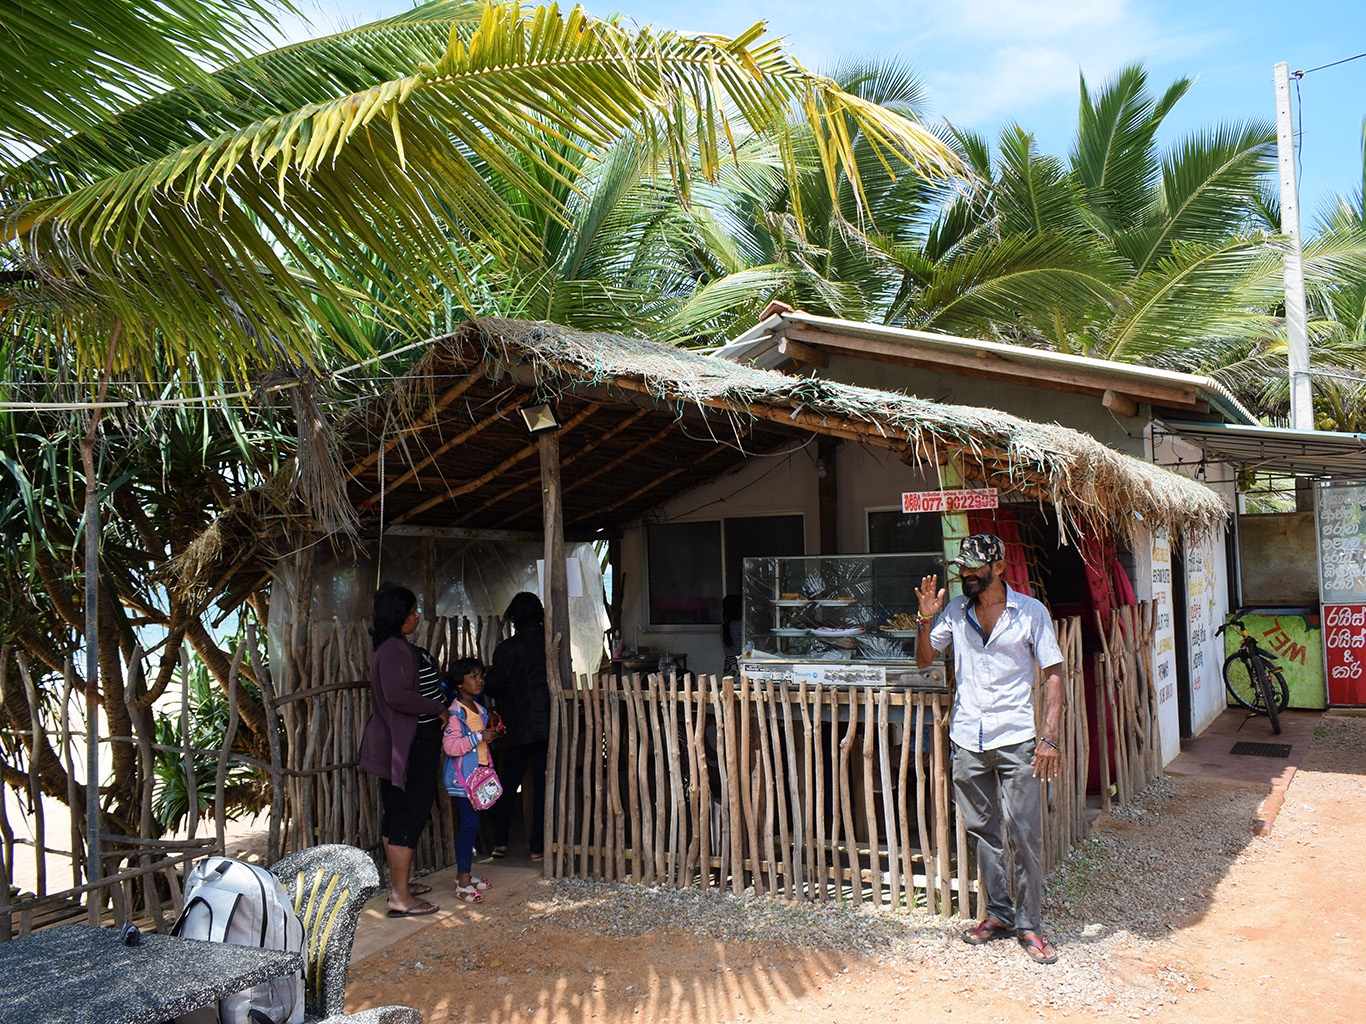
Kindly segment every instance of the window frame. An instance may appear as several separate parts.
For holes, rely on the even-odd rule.
[[[725,524],[727,520],[797,518],[801,520],[802,556],[807,554],[806,515],[805,510],[795,509],[788,511],[765,511],[722,516],[682,518],[656,524],[646,523],[642,532],[644,569],[640,583],[641,591],[641,629],[654,633],[710,633],[719,629],[720,623],[655,623],[652,618],[652,604],[650,562],[650,526],[683,525],[701,523],[716,523],[720,534],[720,562],[715,568],[724,598],[726,569],[728,554]]]

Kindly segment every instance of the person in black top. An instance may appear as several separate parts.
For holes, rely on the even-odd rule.
[[[506,793],[493,807],[494,831],[493,857],[503,857],[507,852],[511,822],[520,807],[519,793],[524,774],[530,769],[533,805],[529,848],[532,861],[542,860],[544,849],[544,812],[546,765],[549,734],[550,700],[547,679],[544,632],[544,610],[540,600],[533,593],[521,592],[513,596],[504,617],[513,624],[514,635],[496,646],[484,690],[503,719],[506,730],[502,776]]]

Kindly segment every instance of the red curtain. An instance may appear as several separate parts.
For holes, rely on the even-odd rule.
[[[1001,538],[1006,548],[1006,567],[1004,575],[1011,588],[1028,596],[1034,596],[1029,577],[1024,545],[1021,541],[1018,523],[1014,511],[1008,508],[1000,508],[990,511],[973,511],[968,513],[969,533],[991,533]]]

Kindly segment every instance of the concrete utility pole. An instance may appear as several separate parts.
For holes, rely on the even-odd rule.
[[[1289,247],[1284,260],[1284,282],[1289,371],[1291,427],[1296,430],[1314,430],[1314,423],[1307,329],[1307,317],[1295,158],[1295,150],[1288,64],[1281,61],[1274,68],[1276,95],[1282,232],[1287,238]]]

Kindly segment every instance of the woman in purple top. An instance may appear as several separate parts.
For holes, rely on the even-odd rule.
[[[389,917],[418,916],[433,913],[440,907],[419,898],[432,890],[426,885],[409,885],[414,848],[427,823],[439,780],[442,732],[448,715],[438,674],[424,652],[407,641],[420,619],[415,595],[407,588],[385,585],[375,594],[373,623],[370,632],[374,648],[371,659],[371,716],[362,737],[358,759],[361,768],[380,779],[382,806],[381,836],[390,873]]]

